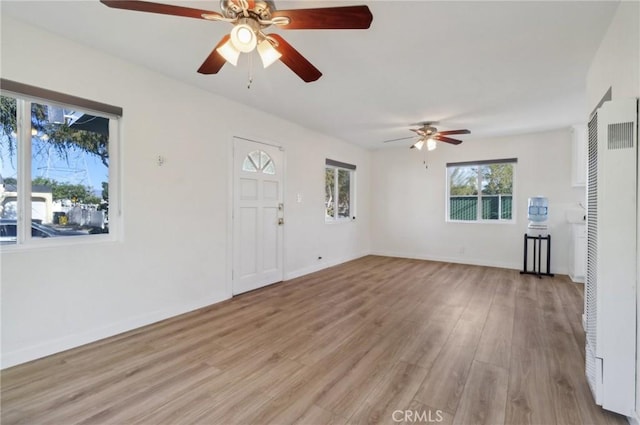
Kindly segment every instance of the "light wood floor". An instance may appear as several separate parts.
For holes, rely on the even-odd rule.
[[[563,277],[537,279],[511,270],[371,256],[234,298],[227,302],[1,372],[1,424],[245,424],[291,424],[425,423],[482,424],[625,424],[622,417],[606,412],[594,404],[584,376],[584,335],[581,328],[582,288]]]

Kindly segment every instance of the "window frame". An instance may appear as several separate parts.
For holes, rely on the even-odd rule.
[[[5,244],[0,246],[1,253],[26,249],[55,247],[112,242],[121,239],[122,220],[120,176],[120,133],[122,117],[122,108],[112,106],[68,95],[2,79],[0,95],[16,98],[16,113],[17,133],[16,137],[17,171],[17,235],[15,244]],[[21,194],[32,194],[32,173],[31,106],[35,103],[42,103],[70,109],[75,108],[87,113],[109,119],[109,233],[42,238],[32,237],[32,196],[26,196]]]
[[[324,215],[326,224],[346,223],[354,221],[356,217],[355,208],[356,203],[355,198],[356,165],[350,164],[329,159],[326,158],[323,177],[325,178],[324,184],[325,190]],[[339,171],[345,171],[349,173],[349,216],[345,217],[338,217],[339,187]],[[329,169],[333,170],[334,176],[334,192],[336,195],[333,200],[334,210],[334,216],[327,216],[326,191],[326,173]]]
[[[517,158],[504,158],[506,159],[484,160],[459,162],[451,163],[447,163],[445,170],[446,175],[445,179],[446,183],[445,202],[446,206],[445,217],[445,221],[451,223],[469,223],[492,224],[515,224],[517,215],[516,212],[516,182]],[[510,164],[512,167],[512,190],[510,195],[512,199],[511,208],[511,219],[506,219],[501,218],[495,219],[482,219],[482,178],[481,167],[488,165],[494,165],[496,164]],[[452,170],[459,167],[474,167],[478,167],[477,176],[477,193],[475,196],[477,200],[476,207],[476,220],[471,220],[451,219],[451,180]],[[499,218],[503,212],[499,211]]]

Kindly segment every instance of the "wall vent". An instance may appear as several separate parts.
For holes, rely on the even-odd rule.
[[[597,346],[597,330],[596,326],[597,322],[597,304],[596,300],[598,287],[597,272],[597,261],[598,255],[597,246],[598,231],[597,227],[598,205],[598,199],[597,195],[598,187],[598,117],[596,112],[593,116],[588,125],[588,177],[587,228],[587,268],[585,292],[586,333],[586,338],[594,353]]]
[[[608,125],[608,150],[619,149],[629,149],[633,148],[633,122],[626,122],[624,123],[616,123]]]

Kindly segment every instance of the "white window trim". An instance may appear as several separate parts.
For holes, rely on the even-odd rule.
[[[3,90],[2,95],[16,98],[17,125],[18,133],[16,139],[18,166],[17,175],[18,207],[16,224],[17,228],[16,244],[1,245],[0,250],[3,254],[15,251],[30,250],[36,248],[47,248],[102,243],[111,243],[122,239],[122,222],[120,168],[120,130],[123,117],[68,103],[63,103],[40,97],[26,95],[22,93]],[[68,107],[75,107],[91,114],[109,119],[109,233],[73,236],[56,238],[32,238],[31,233],[32,210],[31,197],[20,194],[31,194],[32,149],[31,132],[31,103],[43,103]],[[26,135],[26,141],[21,139]]]
[[[478,185],[478,195],[476,195],[478,201],[477,205],[476,220],[460,220],[450,219],[450,172],[451,166],[447,165],[445,169],[446,174],[445,179],[446,183],[445,202],[446,209],[445,214],[445,222],[450,223],[481,224],[516,224],[517,210],[516,212],[517,205],[515,192],[516,180],[517,160],[511,159],[499,160],[477,161],[470,161],[466,163],[461,163],[457,166],[480,166],[490,164],[504,164],[509,163],[513,166],[512,189],[512,212],[511,219],[482,219],[477,217],[482,217],[481,194],[481,186],[482,180],[479,172]]]
[[[350,194],[350,213],[348,217],[330,217],[326,215],[326,203],[323,206],[326,224],[333,224],[346,223],[354,221],[356,216],[355,207],[355,191],[356,169],[351,169],[334,165],[326,164],[324,168],[326,173],[326,169],[333,169],[335,174],[334,179],[334,192],[336,195],[333,201],[335,214],[337,214],[338,208],[338,170],[343,170],[349,172],[350,176],[350,188],[349,186]]]

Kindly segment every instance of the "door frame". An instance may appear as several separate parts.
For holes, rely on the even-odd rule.
[[[286,178],[287,158],[286,151],[283,145],[269,140],[256,140],[260,137],[252,137],[236,133],[232,134],[227,145],[227,161],[228,165],[227,180],[227,233],[226,252],[227,256],[226,267],[226,291],[229,298],[233,298],[233,273],[234,251],[233,240],[234,242],[234,224],[233,220],[234,202],[234,140],[240,139],[277,148],[282,152],[283,161],[282,166],[282,197],[284,206],[283,215],[285,225],[283,227],[282,243],[283,281],[286,275],[286,225],[287,221]]]

